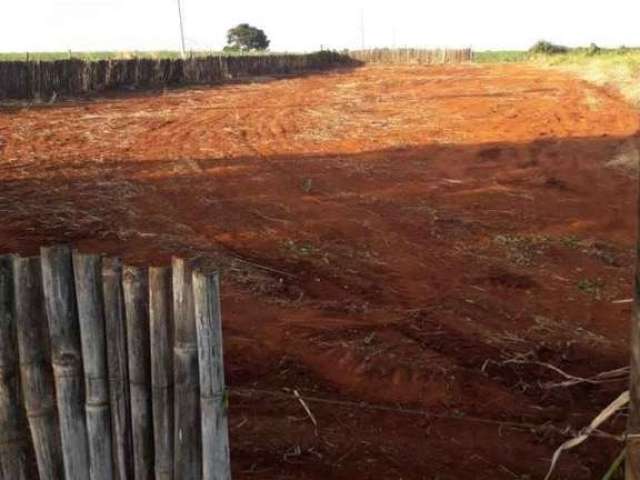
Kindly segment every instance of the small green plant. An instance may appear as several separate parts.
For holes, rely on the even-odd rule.
[[[600,300],[601,298],[602,289],[604,288],[604,283],[602,279],[598,278],[594,279],[583,279],[579,280],[577,284],[577,288],[584,293],[593,296],[596,300]]]
[[[533,45],[529,50],[529,53],[534,54],[563,54],[569,52],[569,48],[565,46],[558,45],[544,40],[540,40]]]
[[[618,456],[610,466],[608,470],[602,478],[602,480],[623,480],[625,472],[624,471],[624,462],[626,453],[626,449],[623,449]]]

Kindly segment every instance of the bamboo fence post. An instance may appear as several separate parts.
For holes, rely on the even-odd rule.
[[[130,390],[134,476],[136,480],[151,480],[154,474],[153,469],[153,427],[151,389],[149,313],[148,304],[148,273],[146,269],[126,266],[123,272],[123,284],[126,318],[128,359]]]
[[[115,480],[125,480],[133,477],[130,405],[127,342],[122,285],[122,265],[119,259],[103,259],[102,272],[108,371],[112,437],[112,450]]]
[[[182,259],[172,258],[172,265],[173,307],[175,331],[174,348],[174,423],[174,478],[184,480],[199,480],[201,476],[201,457],[200,408],[197,339],[195,324],[195,316],[192,285],[192,266]]]
[[[73,252],[73,262],[75,283],[85,380],[87,430],[89,443],[90,476],[91,480],[112,480],[113,476],[109,403],[104,310],[101,283],[101,258],[97,255],[87,255]]]
[[[640,480],[640,258],[637,253],[636,259],[635,272],[634,297],[634,305],[632,317],[630,349],[631,350],[630,373],[630,400],[627,429],[625,475],[625,480]],[[640,213],[640,201],[638,207]],[[640,238],[636,241],[640,242]]]
[[[14,289],[13,278],[12,255],[0,256],[0,468],[3,477],[8,480],[27,480],[31,479],[30,468],[30,457],[28,448],[25,416],[21,404],[21,393],[18,367],[19,363],[16,334],[16,321],[14,303]]]
[[[156,480],[171,480],[173,476],[173,430],[174,426],[173,405],[173,323],[172,319],[173,313],[171,268],[149,268],[149,305],[151,352],[151,368],[153,407],[153,422]]]
[[[227,407],[223,361],[223,349],[218,274],[205,275],[199,272],[193,272],[193,283],[199,362],[200,390],[202,421],[203,480],[231,480],[230,464]]]
[[[25,258],[14,257],[14,268],[15,302],[18,347],[20,360],[21,380],[24,399],[40,480],[58,480],[63,478],[63,463],[58,420],[56,409],[54,380],[50,359],[49,335],[43,301],[41,269],[39,257]]]
[[[73,279],[71,253],[69,248],[65,246],[41,248],[41,259],[43,288],[51,341],[52,359],[55,381],[65,474],[65,480],[85,480],[89,478],[89,459],[85,421],[83,381],[82,376],[83,371],[78,318]]]
[[[640,230],[638,229],[636,241],[636,254],[634,292],[634,302],[632,318],[630,345],[631,356],[630,365],[630,398],[627,428],[625,474],[625,480],[640,480]],[[640,197],[638,197],[637,214],[640,218]]]

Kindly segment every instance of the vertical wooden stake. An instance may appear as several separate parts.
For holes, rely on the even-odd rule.
[[[0,471],[5,479],[26,480],[31,479],[28,435],[25,416],[21,402],[20,384],[18,367],[19,363],[16,334],[16,327],[12,256],[0,256],[0,467]]]
[[[173,444],[174,440],[173,435],[174,424],[173,405],[174,400],[173,393],[173,312],[171,268],[149,268],[149,305],[151,349],[151,370],[153,397],[153,423],[155,454],[155,472],[157,480],[173,480],[173,457],[174,453]]]
[[[103,290],[109,383],[109,389],[112,435],[112,449],[115,480],[125,480],[133,478],[132,447],[129,384],[127,347],[127,341],[122,283],[122,262],[118,259],[104,259],[102,268]]]
[[[39,257],[25,258],[14,257],[14,275],[17,334],[22,386],[24,399],[40,480],[57,480],[64,478],[59,426],[55,401],[55,389],[50,357],[49,334],[43,300],[40,261]]]
[[[640,229],[636,238],[636,255],[634,293],[634,306],[632,316],[630,347],[631,352],[630,369],[630,398],[627,429],[628,438],[626,444],[625,480],[640,480]],[[640,219],[640,197],[639,195],[636,214]]]
[[[625,480],[640,480],[640,229],[636,237],[636,254],[634,296],[634,306],[632,316],[630,347],[631,352],[630,373],[630,399],[627,430],[628,437],[626,445]],[[640,197],[638,197],[637,212],[637,218],[640,218]]]
[[[192,282],[192,268],[190,264],[181,259],[174,258],[172,262],[173,306],[175,331],[174,352],[174,390],[175,394],[174,411],[175,418],[174,435],[174,478],[184,480],[199,480],[201,476],[201,446],[198,360],[197,339],[195,323]]]
[[[84,407],[84,399],[80,337],[72,269],[71,251],[65,246],[41,248],[41,259],[43,288],[50,335],[52,355],[65,473],[65,480],[86,480],[89,476],[89,459]]]
[[[199,361],[200,392],[202,419],[203,480],[231,480],[230,465],[227,408],[227,397],[225,387],[223,359],[223,349],[218,274],[205,275],[198,272],[193,272],[193,285]]]
[[[146,269],[127,266],[123,272],[123,283],[127,332],[128,363],[129,371],[131,406],[132,435],[134,476],[136,480],[151,480],[154,475],[152,399],[151,394],[150,347],[148,283],[148,273]]]
[[[85,382],[87,431],[88,435],[91,480],[113,480],[113,475],[107,365],[105,329],[101,275],[101,258],[97,255],[87,255],[73,252],[73,264],[80,330]]]

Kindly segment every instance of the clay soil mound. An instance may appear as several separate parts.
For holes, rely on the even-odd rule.
[[[234,479],[524,479],[544,476],[553,450],[566,438],[567,426],[579,429],[626,387],[625,382],[557,388],[563,377],[536,362],[546,362],[582,378],[626,365],[630,304],[616,301],[630,298],[634,257],[638,115],[616,95],[559,73],[519,66],[371,68],[210,88],[131,94],[57,105],[3,107],[0,114],[0,252],[34,253],[40,244],[65,241],[84,249],[122,255],[130,262],[163,263],[172,253],[205,256],[223,270],[223,304]],[[556,478],[599,479],[622,446],[610,439],[594,439],[563,457]],[[292,392],[303,394],[317,422],[317,430]],[[607,427],[620,432],[624,418]]]

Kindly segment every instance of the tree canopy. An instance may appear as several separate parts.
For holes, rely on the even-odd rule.
[[[244,22],[229,30],[227,34],[227,45],[226,49],[247,51],[250,50],[267,50],[270,44],[270,41],[264,31],[258,28],[252,26]]]

